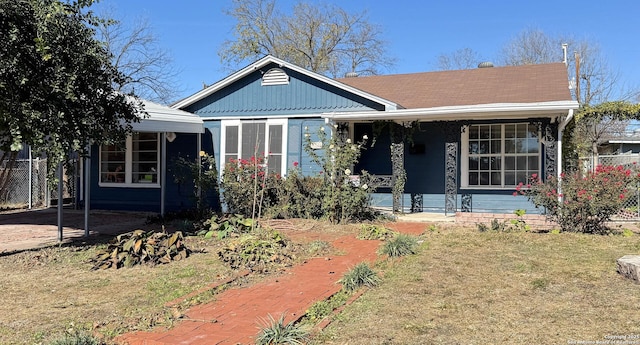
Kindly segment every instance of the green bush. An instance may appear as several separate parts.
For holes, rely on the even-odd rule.
[[[361,224],[360,231],[357,237],[358,239],[367,240],[386,240],[393,237],[397,234],[392,230],[380,225],[370,224]]]
[[[364,286],[369,287],[375,287],[380,283],[380,279],[374,271],[370,268],[368,264],[364,263],[361,263],[357,265],[343,276],[340,281],[342,283],[343,289],[349,292],[355,291],[359,288]]]
[[[418,246],[417,238],[413,236],[404,234],[399,234],[391,239],[385,241],[381,249],[381,253],[389,256],[390,257],[397,257],[415,254]]]
[[[615,214],[623,209],[625,202],[636,187],[638,178],[638,173],[622,166],[598,166],[594,172],[590,172],[584,175],[577,173],[561,175],[561,182],[562,191],[559,192],[558,181],[554,176],[545,181],[540,180],[536,174],[532,175],[526,189],[522,189],[523,185],[518,186],[516,193],[524,194],[538,207],[543,207],[548,218],[558,224],[562,231],[572,232],[595,233],[600,234],[610,232],[605,223]]]
[[[250,218],[254,218],[260,216],[279,203],[278,196],[278,191],[283,188],[283,181],[280,175],[269,173],[266,168],[266,163],[264,158],[258,157],[252,157],[249,159],[229,159],[225,166],[221,185],[224,202],[227,208],[227,212],[233,214],[239,214]]]
[[[261,345],[289,344],[298,345],[303,345],[306,341],[309,333],[306,328],[294,322],[285,323],[285,314],[283,314],[276,320],[270,313],[267,318],[261,320],[261,330],[256,338],[256,344]]]
[[[72,331],[59,338],[53,340],[47,345],[101,345],[102,343],[96,338],[92,335],[77,331]]]
[[[271,271],[276,266],[290,266],[295,258],[295,249],[293,245],[283,237],[279,232],[262,230],[251,234],[246,234],[232,240],[224,247],[218,251],[218,257],[233,269],[245,268],[257,272],[262,273]]]
[[[234,215],[224,215],[226,216],[213,215],[203,223],[203,229],[198,232],[197,235],[202,235],[206,238],[212,238],[215,234],[218,239],[223,239],[232,236],[237,236],[244,233],[248,233],[253,229],[255,224],[254,220],[250,218],[245,218],[243,215],[238,214]]]

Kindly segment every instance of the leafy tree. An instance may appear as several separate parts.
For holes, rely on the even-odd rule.
[[[121,21],[115,20],[106,20],[99,22],[97,29],[98,39],[104,42],[106,48],[112,56],[112,63],[117,70],[124,74],[124,79],[116,86],[118,91],[131,93],[135,92],[139,97],[160,103],[169,104],[177,98],[178,72],[172,65],[173,61],[169,52],[159,47],[158,39],[154,34],[148,20],[140,19],[130,26]],[[105,18],[112,16],[108,11],[100,15]]]
[[[234,8],[227,13],[237,20],[234,39],[226,41],[219,53],[222,62],[232,68],[268,54],[272,55],[318,73],[330,75],[334,77],[344,76],[347,72],[355,72],[361,75],[374,75],[393,65],[394,60],[386,55],[386,43],[380,38],[381,32],[378,27],[368,22],[365,13],[351,14],[338,7],[327,5],[317,6],[302,2],[295,5],[290,16],[277,11],[275,0],[234,0]]]
[[[131,128],[131,122],[138,120],[137,114],[143,106],[128,95],[118,92],[115,86],[123,82],[124,76],[111,63],[108,51],[94,37],[94,26],[101,21],[88,10],[93,0],[66,2],[58,0],[0,0],[0,151],[18,151],[24,143],[32,146],[33,150],[47,155],[49,168],[57,166],[71,151],[83,151],[89,142],[98,143],[122,139]]]

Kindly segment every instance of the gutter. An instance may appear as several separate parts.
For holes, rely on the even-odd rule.
[[[558,182],[558,194],[562,196],[562,187],[561,183],[562,173],[562,163],[563,159],[562,154],[562,139],[563,133],[565,129],[569,122],[573,119],[574,115],[574,109],[569,109],[567,116],[561,121],[558,127],[558,137],[557,146],[558,153],[556,177]],[[560,202],[563,197],[560,196],[558,198]]]
[[[512,118],[547,117],[551,115],[569,110],[578,109],[578,103],[574,101],[553,101],[549,102],[527,103],[501,103],[455,106],[448,106],[427,108],[409,109],[402,109],[385,111],[337,112],[325,113],[321,114],[322,118],[338,121],[361,120],[359,121],[390,120],[410,121],[414,120],[427,121],[449,121],[456,120],[455,115],[461,115],[465,120],[488,119],[495,119],[495,116],[508,116]]]

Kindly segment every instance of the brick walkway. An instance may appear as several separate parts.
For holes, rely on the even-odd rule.
[[[203,344],[255,344],[255,337],[259,331],[260,320],[267,318],[269,314],[277,319],[285,312],[287,323],[304,315],[306,309],[316,302],[325,299],[340,290],[341,286],[338,281],[347,271],[357,264],[364,261],[371,263],[376,260],[380,241],[365,241],[356,239],[354,235],[337,238],[331,241],[332,245],[345,254],[328,258],[314,258],[301,265],[289,269],[285,274],[274,277],[253,286],[226,290],[217,296],[215,301],[194,307],[187,311],[183,320],[169,330],[161,329],[150,332],[137,332],[126,334],[115,340],[123,344],[136,345]],[[400,232],[419,234],[425,230],[425,223],[395,223],[388,225]]]

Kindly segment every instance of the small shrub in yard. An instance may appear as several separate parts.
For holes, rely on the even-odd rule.
[[[380,279],[376,273],[370,268],[368,264],[364,263],[361,263],[357,265],[343,276],[340,281],[343,285],[343,289],[349,292],[355,291],[359,288],[364,286],[369,287],[375,287],[380,283]]]
[[[92,260],[94,265],[93,269],[100,269],[130,267],[136,265],[145,263],[150,264],[161,264],[168,263],[174,260],[179,260],[189,257],[190,250],[184,246],[184,238],[181,232],[177,232],[170,234],[163,232],[158,232],[139,230],[119,235],[104,249],[99,251]]]
[[[333,295],[329,298],[325,300],[319,301],[313,304],[305,313],[304,322],[308,322],[314,324],[320,321],[331,314],[332,311],[341,306],[345,304],[349,296],[349,294],[346,290],[342,289],[337,293]]]
[[[270,313],[267,318],[261,320],[261,330],[256,338],[256,344],[261,345],[289,344],[298,345],[305,344],[309,333],[307,329],[301,325],[293,322],[285,323],[285,314],[283,314],[276,320]]]
[[[490,230],[496,232],[526,232],[530,231],[530,226],[524,221],[523,217],[526,211],[520,209],[513,212],[518,217],[515,219],[500,221],[497,219],[493,219],[491,222],[490,227],[485,224],[481,223],[475,224],[480,232],[485,232]]]
[[[248,233],[254,228],[254,220],[250,218],[245,218],[243,215],[237,214],[235,215],[222,216],[214,215],[212,216],[203,223],[203,229],[197,233],[200,235],[204,235],[205,238],[210,238],[216,235],[218,239],[223,239],[232,236],[238,236],[239,234]]]
[[[49,345],[99,345],[104,344],[101,342],[92,335],[77,331],[68,332],[68,333],[63,336],[52,341],[47,344]]]
[[[545,209],[547,217],[558,224],[563,231],[604,234],[610,232],[605,223],[610,220],[612,216],[623,209],[625,202],[631,194],[629,188],[635,188],[638,178],[638,173],[622,166],[598,166],[594,172],[590,172],[584,175],[577,173],[561,175],[561,183],[562,191],[558,193],[558,181],[554,176],[545,181],[540,180],[536,174],[532,175],[526,189],[521,189],[522,185],[518,186],[516,193],[524,194],[537,206]]]
[[[287,266],[291,265],[295,257],[293,245],[288,241],[277,231],[261,231],[254,234],[247,234],[233,240],[218,252],[218,257],[224,262],[234,269],[244,268],[259,272],[269,272],[273,266]]]
[[[249,159],[230,159],[225,166],[221,186],[223,198],[229,213],[242,215],[249,218],[258,217],[279,203],[278,198],[278,191],[283,188],[283,180],[279,174],[269,173],[267,169],[268,163],[268,156],[266,157],[252,157]]]
[[[392,230],[380,225],[370,224],[362,224],[359,233],[357,237],[358,239],[367,240],[386,240],[395,236],[397,234]]]
[[[418,242],[416,237],[409,235],[403,234],[399,234],[393,238],[388,240],[383,244],[381,249],[381,253],[389,256],[390,257],[397,257],[415,254],[417,249]]]

